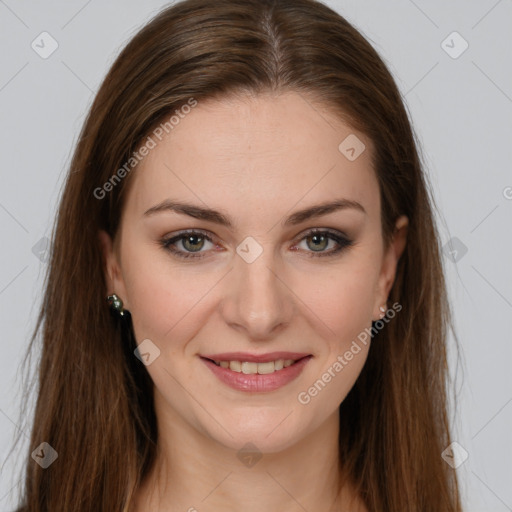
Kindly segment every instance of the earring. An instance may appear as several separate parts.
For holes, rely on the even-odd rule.
[[[107,301],[112,311],[122,317],[125,315],[125,311],[123,307],[123,303],[121,299],[115,294],[114,294],[107,296]]]
[[[386,305],[385,303],[383,307],[382,305],[379,309],[381,311],[380,318],[380,319],[384,318],[386,310],[385,307],[386,309]]]

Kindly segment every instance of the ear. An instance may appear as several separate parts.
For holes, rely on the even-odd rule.
[[[110,295],[116,293],[123,302],[123,306],[126,310],[129,308],[126,291],[119,260],[116,247],[110,235],[105,230],[99,230],[98,235],[103,258],[103,267],[105,272],[105,276],[107,288],[107,294]]]
[[[376,289],[376,299],[373,310],[373,321],[381,319],[382,312],[378,309],[387,302],[389,294],[395,279],[398,262],[405,248],[406,244],[408,225],[408,218],[405,216],[400,216],[396,222],[392,239],[384,255],[381,270]]]

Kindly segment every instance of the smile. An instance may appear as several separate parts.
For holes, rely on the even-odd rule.
[[[269,392],[281,388],[295,379],[300,375],[306,365],[313,356],[307,355],[296,359],[286,359],[280,358],[273,360],[260,362],[232,359],[228,360],[220,359],[212,359],[204,357],[199,357],[210,370],[216,378],[224,384],[239,391],[260,392]]]

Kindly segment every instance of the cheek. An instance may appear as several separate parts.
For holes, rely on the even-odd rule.
[[[315,342],[323,339],[322,348],[319,352],[319,366],[309,378],[311,397],[320,396],[315,402],[316,406],[327,411],[335,405],[339,405],[355,383],[366,361],[371,339],[370,332],[378,270],[377,262],[375,256],[360,254],[328,273],[318,273],[306,279],[297,277],[294,290],[307,306],[304,310],[310,321],[310,335],[319,337]]]
[[[130,257],[123,266],[126,292],[128,296],[135,334],[138,341],[147,338],[153,340],[163,349],[173,349],[167,341],[184,339],[186,332],[197,327],[198,323],[197,315],[202,312],[207,301],[205,295],[209,290],[213,289],[219,277],[216,272],[195,271],[190,267],[175,262],[165,254],[163,249],[148,248],[133,246],[125,248]]]
[[[326,337],[330,339],[335,336],[338,343],[350,336],[355,335],[371,323],[377,279],[377,264],[371,257],[360,254],[329,270],[322,270],[315,272],[297,272],[293,281],[289,285],[299,299],[314,315],[309,315],[327,328],[325,332]]]

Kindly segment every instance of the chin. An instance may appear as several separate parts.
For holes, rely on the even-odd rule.
[[[216,424],[207,429],[210,437],[226,447],[238,451],[247,445],[254,445],[260,453],[275,453],[283,451],[297,443],[303,436],[302,430],[296,423],[297,418],[292,418],[293,414],[291,409],[285,412],[265,414],[260,409],[252,414],[239,414],[238,421],[220,420],[222,427]]]

